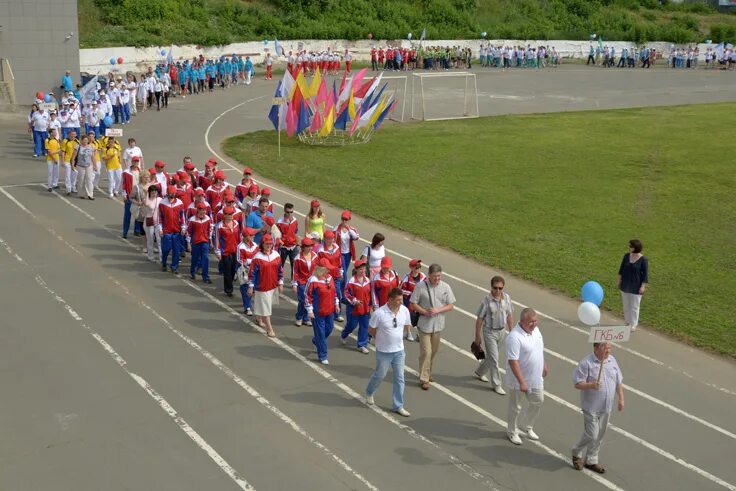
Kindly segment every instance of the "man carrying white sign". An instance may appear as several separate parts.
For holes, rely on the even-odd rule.
[[[618,398],[618,411],[622,411],[624,407],[623,379],[621,371],[614,357],[610,353],[612,345],[608,342],[596,342],[592,353],[579,362],[573,374],[573,380],[575,388],[581,391],[581,407],[584,418],[584,428],[582,436],[572,450],[572,463],[575,470],[580,470],[584,467],[600,474],[605,473],[606,469],[598,462],[598,455],[608,424],[614,401],[614,393]]]

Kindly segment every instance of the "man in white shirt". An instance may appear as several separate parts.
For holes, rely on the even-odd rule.
[[[524,308],[521,313],[519,322],[506,337],[507,372],[507,385],[510,391],[507,421],[507,438],[516,445],[521,445],[520,427],[526,432],[526,436],[532,440],[539,440],[538,436],[533,430],[533,425],[540,412],[544,396],[543,379],[548,375],[548,368],[544,358],[544,345],[542,335],[537,326],[538,319],[537,314],[532,308]],[[522,399],[525,395],[528,403],[522,414]]]
[[[368,333],[375,338],[376,356],[377,365],[369,381],[366,391],[366,403],[372,406],[375,402],[373,396],[388,372],[390,366],[392,370],[393,382],[392,410],[407,418],[410,414],[404,407],[404,370],[405,354],[403,342],[403,333],[411,324],[409,311],[403,304],[403,294],[401,288],[394,288],[389,291],[387,303],[373,312],[370,319]]]
[[[123,163],[123,170],[129,169],[131,165],[133,157],[139,157],[139,167],[144,169],[143,155],[141,149],[137,146],[135,138],[128,138],[128,146],[124,151],[122,159]]]

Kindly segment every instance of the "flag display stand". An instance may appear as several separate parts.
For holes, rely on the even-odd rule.
[[[298,134],[298,140],[303,143],[311,145],[341,146],[366,143],[370,141],[374,131],[371,129],[364,131],[358,130],[351,135],[348,130],[334,130],[326,136],[322,136],[316,132],[313,133],[305,132]]]

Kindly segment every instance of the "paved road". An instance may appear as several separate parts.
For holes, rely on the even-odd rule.
[[[1,419],[4,429],[0,453],[0,489],[275,489],[736,489],[736,470],[732,464],[736,438],[733,410],[736,399],[735,365],[644,330],[615,352],[627,380],[626,411],[615,415],[601,454],[610,471],[602,477],[569,468],[569,450],[582,429],[576,394],[569,379],[575,362],[589,352],[585,334],[576,325],[576,302],[512,277],[507,286],[516,301],[540,310],[550,370],[545,403],[537,428],[542,440],[515,447],[503,437],[507,400],[470,376],[476,364],[467,353],[474,311],[493,271],[452,253],[359,216],[353,219],[364,238],[382,230],[400,272],[409,256],[442,263],[458,299],[438,360],[435,386],[427,393],[416,387],[417,344],[408,345],[406,403],[413,416],[406,419],[390,414],[390,381],[377,393],[378,408],[366,408],[361,399],[374,358],[339,346],[335,334],[330,341],[330,367],[316,365],[308,328],[292,326],[290,293],[275,311],[277,339],[269,339],[241,313],[240,304],[222,295],[220,281],[208,286],[163,273],[143,258],[140,241],[120,239],[121,203],[103,198],[90,202],[46,192],[38,183],[45,179],[45,164],[30,158],[30,146],[19,116],[0,119],[0,272],[0,308],[4,312],[0,346]],[[219,142],[227,135],[268,127],[265,116],[274,86],[258,80],[252,88],[239,87],[217,95],[173,101],[169,111],[140,115],[125,133],[137,138],[149,161],[162,158],[174,169],[186,153],[199,163],[216,153],[234,183],[239,173],[219,150]],[[480,92],[522,96],[539,81],[556,79],[565,96],[578,97],[587,86],[609,80],[601,70],[584,71],[575,66],[564,73],[484,74],[478,78]],[[713,99],[731,100],[728,74],[641,72],[620,74],[621,90],[659,86],[663,94],[702,87],[703,77],[713,77]],[[310,198],[272,182],[275,202],[291,201],[303,212]],[[547,84],[535,89],[540,110],[571,109],[562,99],[545,97]],[[486,101],[481,113],[512,111],[513,98]],[[618,324],[622,320],[604,316],[604,323]],[[340,211],[327,206],[328,218]]]

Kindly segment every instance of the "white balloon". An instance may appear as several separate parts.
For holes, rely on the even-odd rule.
[[[105,117],[105,113],[104,110],[101,109],[97,111],[97,116],[99,119],[103,119]]]
[[[589,302],[584,302],[578,307],[578,311],[577,311],[580,321],[586,325],[591,326],[597,325],[600,321],[601,316],[599,307],[595,303]]]

